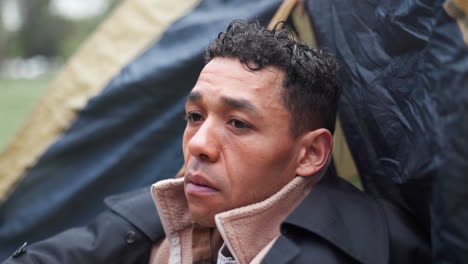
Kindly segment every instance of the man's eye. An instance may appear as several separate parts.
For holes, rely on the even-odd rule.
[[[204,117],[200,114],[195,112],[191,112],[186,114],[186,118],[185,119],[190,122],[199,122],[204,120]]]
[[[248,124],[242,121],[235,119],[231,119],[233,120],[230,120],[229,124],[238,129],[247,129],[252,127]]]

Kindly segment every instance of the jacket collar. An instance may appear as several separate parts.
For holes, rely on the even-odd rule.
[[[107,197],[104,201],[107,206],[113,211],[126,219],[141,231],[155,243],[163,239],[165,235],[161,225],[160,218],[150,194],[150,188],[146,187],[145,188],[122,194]]]
[[[259,252],[273,240],[280,235],[280,231],[279,227],[284,220],[309,193],[313,184],[313,177],[302,177],[298,176],[276,193],[263,201],[250,205],[217,214],[215,218],[218,229],[222,235],[230,251],[239,263],[250,263]]]
[[[192,225],[191,217],[189,211],[188,204],[185,197],[184,188],[184,178],[177,178],[175,179],[168,179],[160,181],[152,185],[151,191],[153,199],[159,213],[163,228],[167,236],[174,234]]]
[[[348,255],[362,263],[384,263],[388,258],[389,239],[386,227],[382,224],[385,220],[373,199],[358,190],[345,181],[331,174],[326,174],[319,183],[315,185],[310,193],[284,221],[281,230],[283,236],[279,237],[267,255],[265,260],[272,259],[276,263],[287,263],[300,253],[299,249],[289,237],[288,232],[288,226],[292,225],[308,231],[335,245]],[[165,236],[159,216],[150,193],[150,188],[121,195],[111,196],[104,201],[113,211],[127,219],[142,231],[154,242],[158,242]]]
[[[313,177],[296,177],[279,191],[263,201],[257,203],[220,213],[215,216],[216,225],[231,253],[240,263],[249,263],[263,248],[280,235],[280,224],[308,194],[313,184]],[[152,190],[152,194],[159,212],[163,226],[167,236],[170,237],[192,225],[187,202],[185,198],[183,186],[183,178],[160,181],[153,185]]]
[[[290,225],[295,226],[313,233],[332,244],[351,257],[362,263],[387,263],[389,252],[389,243],[388,232],[383,215],[378,206],[373,200],[344,180],[334,175],[327,174],[312,190],[302,202],[286,219],[282,225],[282,233],[287,239]],[[280,259],[283,259],[285,264],[289,260],[294,258],[298,251],[294,243],[286,239],[278,239],[270,252],[271,256],[266,255],[268,259],[274,258],[276,263],[283,263]],[[289,247],[287,251],[281,250],[279,255],[277,249]]]

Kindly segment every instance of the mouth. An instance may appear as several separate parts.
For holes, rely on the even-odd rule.
[[[185,179],[185,190],[187,194],[198,195],[209,194],[214,193],[219,191],[214,185],[203,176],[199,174],[187,173],[186,172]]]

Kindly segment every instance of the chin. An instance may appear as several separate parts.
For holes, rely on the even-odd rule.
[[[188,196],[187,199],[190,214],[193,222],[201,226],[210,227],[216,227],[215,220],[215,215],[223,211],[222,208],[224,208],[221,201],[215,197],[210,197],[210,199],[193,197]]]
[[[193,222],[201,226],[210,227],[215,227],[215,221],[214,217],[217,212],[212,209],[216,207],[211,204],[197,203],[193,201],[188,200],[189,211]]]
[[[200,215],[200,214],[193,213],[191,215],[192,217],[192,221],[197,224],[201,226],[208,227],[214,227],[216,226],[214,216],[214,214],[204,214]]]

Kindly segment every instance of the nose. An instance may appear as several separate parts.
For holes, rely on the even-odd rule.
[[[211,162],[216,162],[219,157],[219,147],[217,134],[216,127],[212,119],[206,119],[203,123],[194,134],[190,139],[188,143],[188,149],[191,155],[196,157],[201,160]]]

